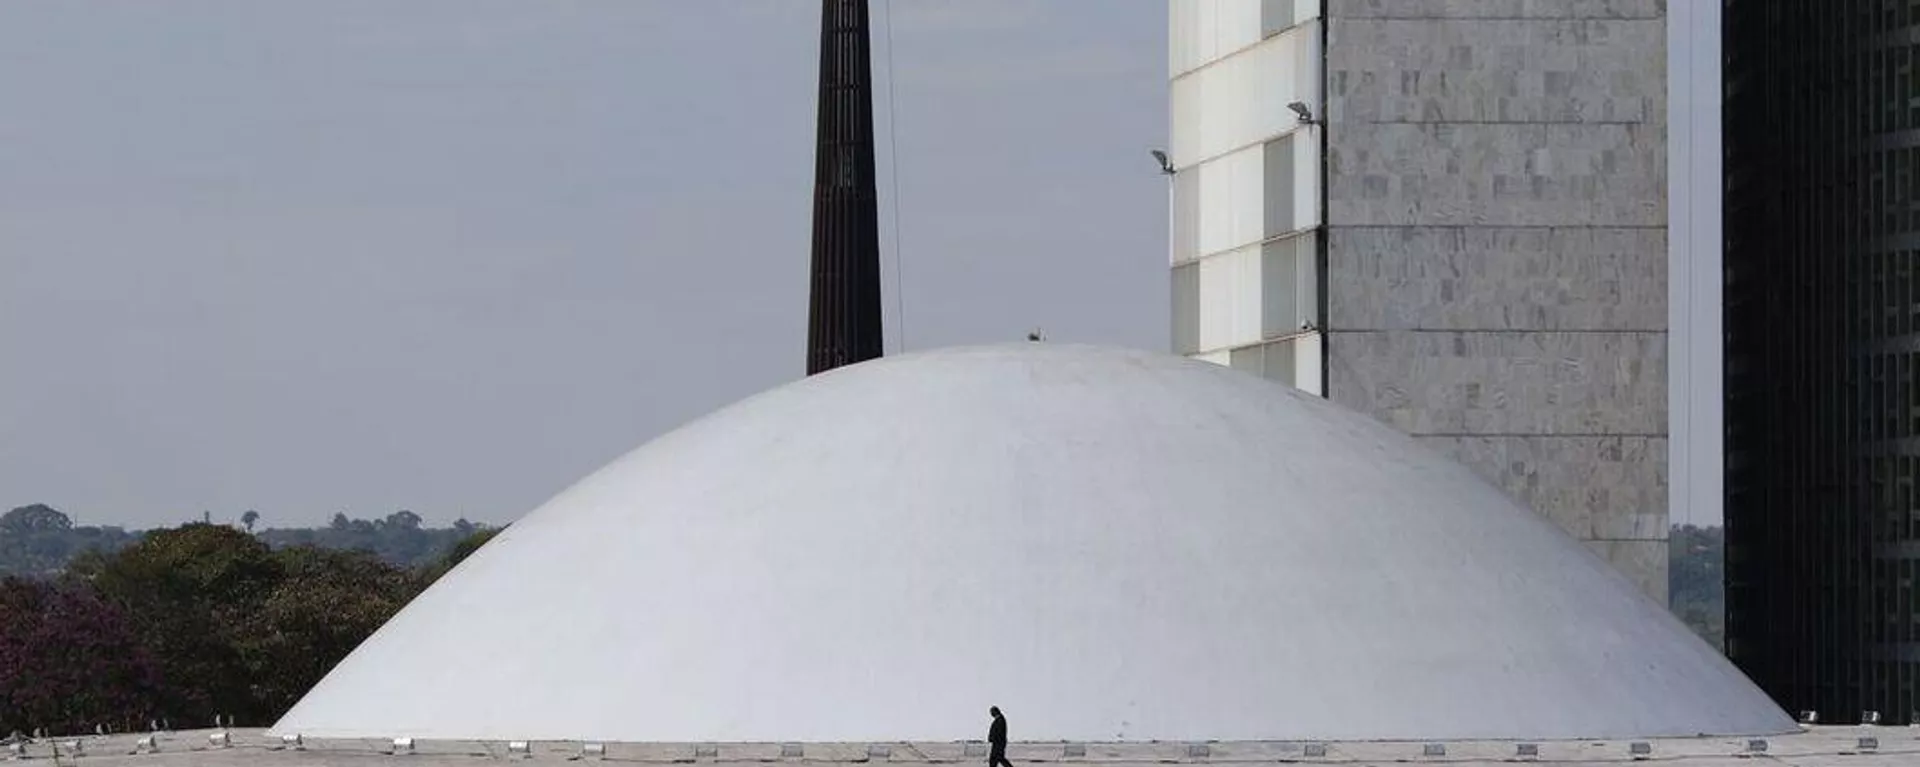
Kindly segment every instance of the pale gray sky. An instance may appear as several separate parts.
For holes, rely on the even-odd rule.
[[[337,510],[368,517],[410,507],[430,521],[509,521],[607,460],[695,416],[802,374],[818,3],[807,0],[635,0],[203,1],[0,3],[0,507],[45,501],[91,522],[141,527],[259,508],[268,524],[319,524]],[[1167,133],[1164,0],[874,0],[877,30],[893,8],[906,332],[910,348],[1017,339],[1039,325],[1054,339],[1166,348],[1166,186],[1146,155]],[[883,206],[889,205],[885,39],[876,42]],[[897,348],[891,210],[883,207],[889,350]]]

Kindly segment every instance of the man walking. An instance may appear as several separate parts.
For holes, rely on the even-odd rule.
[[[992,706],[989,711],[992,718],[988,736],[990,751],[988,767],[1013,767],[1006,757],[1006,748],[1008,740],[1006,720],[997,706]]]

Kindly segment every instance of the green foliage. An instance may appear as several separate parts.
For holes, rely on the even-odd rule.
[[[76,527],[66,515],[41,503],[13,509],[0,517],[0,575],[48,576],[59,572],[75,557],[92,550],[113,551],[132,543],[137,537],[117,527]]]
[[[406,567],[431,567],[442,554],[477,527],[463,519],[455,522],[451,528],[425,528],[419,515],[403,509],[381,519],[354,519],[338,513],[327,527],[316,529],[267,529],[259,533],[260,539],[275,547],[308,546],[323,548],[367,551],[387,562]]]
[[[115,553],[77,561],[69,573],[127,612],[140,638],[158,660],[166,694],[160,703],[168,714],[186,721],[210,721],[215,714],[233,715],[253,723],[268,713],[254,702],[250,689],[248,665],[239,649],[246,621],[282,577],[282,567],[265,544],[235,529],[195,522],[175,529],[150,532],[141,542]]]
[[[274,551],[281,577],[236,633],[235,643],[253,685],[251,705],[268,719],[277,718],[349,653],[402,608],[417,592],[412,574],[364,552],[330,550],[301,546]]]
[[[215,714],[232,716],[242,723],[264,725],[277,718],[326,673],[416,595],[428,579],[424,574],[445,572],[449,558],[462,557],[479,544],[462,541],[418,573],[387,562],[369,551],[296,545],[273,549],[263,539],[230,527],[195,523],[155,532],[117,553],[85,556],[72,562],[70,578],[88,584],[129,613],[141,641],[157,657],[165,691],[159,703],[167,713],[184,721],[210,721]],[[397,515],[376,525],[376,529],[420,533],[417,516]]]
[[[422,588],[429,586],[451,570],[505,529],[506,528],[481,528],[461,539],[436,562],[421,569],[421,582]]]

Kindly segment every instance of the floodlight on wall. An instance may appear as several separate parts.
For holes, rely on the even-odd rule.
[[[1862,725],[1879,725],[1881,722],[1881,716],[1880,712],[1872,710],[1862,711],[1861,718]]]
[[[401,737],[392,739],[392,753],[397,754],[410,754],[414,752],[415,748],[415,740],[411,737]]]
[[[224,731],[220,731],[209,734],[208,741],[210,748],[217,749],[225,749],[231,747],[231,739],[229,734]]]
[[[290,750],[304,750],[304,743],[301,735],[297,733],[289,733],[281,736],[281,742],[282,748]]]
[[[32,733],[33,740],[44,740],[46,737],[46,732],[44,727],[35,727]]]
[[[510,741],[507,745],[507,750],[510,757],[530,758],[532,756],[531,751],[531,743],[528,741]]]
[[[1171,161],[1169,156],[1165,151],[1158,149],[1154,149],[1149,152],[1159,164],[1161,172],[1165,175],[1173,175],[1177,172]]]
[[[581,758],[586,759],[605,759],[607,750],[605,743],[590,742],[582,744],[581,753]]]
[[[1629,748],[1629,753],[1634,760],[1643,760],[1651,758],[1652,754],[1652,747],[1650,742],[1638,741],[1630,743]]]
[[[1804,725],[1809,725],[1818,723],[1819,719],[1817,710],[1802,710],[1799,715],[1799,722]]]
[[[1286,107],[1295,114],[1301,124],[1314,124],[1316,121],[1312,111],[1305,103],[1298,101],[1288,103]]]
[[[135,753],[140,754],[159,752],[159,740],[157,736],[151,734],[142,737],[137,740],[135,746]]]
[[[105,724],[96,724],[95,733],[98,736],[104,736],[108,734],[108,731]]]

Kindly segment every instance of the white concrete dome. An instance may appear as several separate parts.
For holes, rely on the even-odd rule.
[[[1752,734],[1790,731],[1795,725],[1722,657],[1577,542],[1460,467],[1364,415],[1224,367],[1156,354],[1052,344],[1022,344],[887,357],[785,385],[676,430],[615,461],[532,512],[408,606],[319,683],[274,729],[317,736],[700,742],[951,740],[982,737],[989,704],[1007,711],[1015,740],[1550,739]]]

